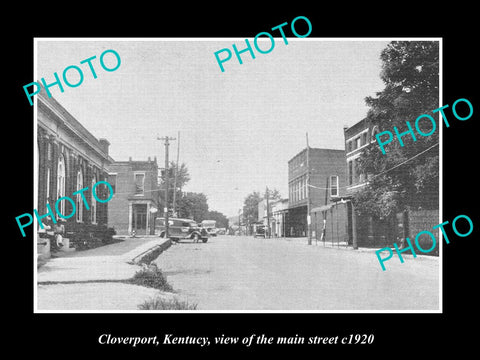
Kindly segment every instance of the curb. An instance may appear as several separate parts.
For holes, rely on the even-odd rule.
[[[139,265],[143,264],[147,264],[147,265],[152,261],[156,259],[160,254],[171,246],[172,242],[169,238],[168,240],[163,241],[163,243],[156,245],[137,255],[129,261],[127,261],[128,264]]]

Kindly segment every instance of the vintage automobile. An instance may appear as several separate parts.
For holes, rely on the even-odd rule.
[[[191,219],[175,218],[169,218],[169,238],[173,241],[178,241],[182,239],[190,239],[196,242],[201,240],[205,243],[207,242],[210,236],[206,230],[198,225],[195,221]],[[165,218],[155,218],[155,233],[161,237],[165,237]]]
[[[208,232],[210,236],[217,236],[216,220],[203,220],[201,223],[202,228],[205,228],[207,232]]]
[[[267,238],[268,236],[268,230],[267,226],[263,225],[257,225],[256,228],[254,235],[254,238],[259,237]]]

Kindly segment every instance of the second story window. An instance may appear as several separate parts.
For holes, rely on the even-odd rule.
[[[367,144],[367,132],[364,132],[361,137],[361,146],[363,146]]]
[[[353,161],[349,161],[348,164],[348,184],[351,185],[352,185],[353,181]]]
[[[357,137],[354,141],[354,149],[358,149],[361,145],[361,137]]]
[[[339,196],[339,191],[338,176],[330,176],[330,196],[332,197]]]
[[[133,176],[135,176],[134,181],[135,179],[135,195],[143,195],[144,193],[144,186],[145,174],[143,173],[138,173]]]

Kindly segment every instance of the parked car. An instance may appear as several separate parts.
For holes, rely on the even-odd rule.
[[[264,225],[258,225],[257,227],[256,225],[256,230],[254,234],[254,238],[258,237],[262,237],[267,238],[268,236],[268,228]]]
[[[201,222],[201,226],[206,229],[210,236],[217,236],[216,220],[204,220]]]
[[[191,219],[175,218],[169,218],[169,238],[174,241],[178,241],[181,239],[190,239],[196,242],[201,240],[205,243],[207,242],[210,236],[206,230],[198,225],[195,221]],[[155,233],[161,237],[165,237],[165,218],[155,218]]]

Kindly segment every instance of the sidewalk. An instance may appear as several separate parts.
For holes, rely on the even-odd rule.
[[[136,309],[139,303],[158,293],[158,290],[124,283],[124,281],[131,279],[140,268],[140,263],[143,258],[156,255],[168,248],[171,244],[170,240],[157,237],[148,237],[144,238],[127,238],[123,241],[89,250],[63,253],[56,254],[37,270],[37,310],[119,310]]]
[[[312,239],[312,244],[309,246],[329,248],[333,249],[346,250],[358,252],[365,252],[374,253],[384,247],[358,247],[355,251],[352,245],[349,245],[345,242],[340,242],[338,245],[336,242],[332,243],[331,241],[317,241],[314,239]],[[279,238],[270,238],[274,240],[277,239],[298,244],[304,244],[308,246],[308,241],[307,237],[281,237]],[[423,254],[419,252],[416,252],[416,256],[417,258],[437,260],[438,262],[439,256]],[[402,256],[405,257],[413,257],[412,253],[403,253]],[[395,249],[393,246],[389,248],[395,253]]]

